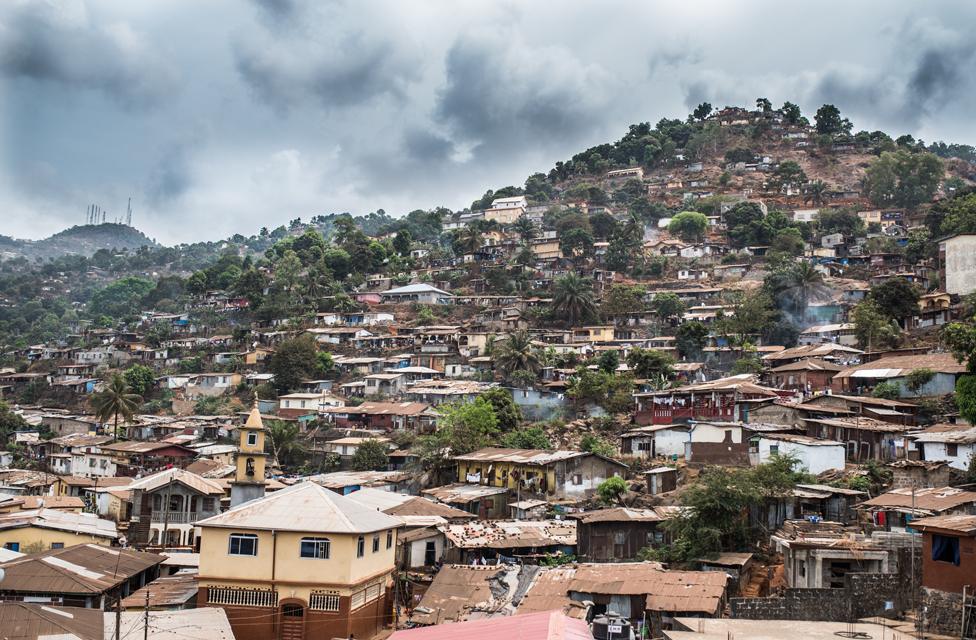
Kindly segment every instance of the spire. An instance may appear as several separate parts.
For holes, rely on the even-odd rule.
[[[263,429],[263,421],[260,413],[258,397],[255,395],[252,407],[244,426],[246,427]]]

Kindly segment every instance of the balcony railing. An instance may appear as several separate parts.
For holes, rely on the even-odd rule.
[[[152,522],[157,523],[162,523],[167,522],[170,524],[189,524],[217,514],[208,512],[182,512],[170,511],[168,514],[163,511],[154,511],[152,514]]]

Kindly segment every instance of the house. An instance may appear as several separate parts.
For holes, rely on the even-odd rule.
[[[850,347],[833,343],[822,343],[799,346],[772,353],[768,353],[762,356],[763,362],[774,368],[787,364],[801,361],[807,359],[814,359],[843,364],[858,363],[863,351]]]
[[[454,640],[458,638],[473,640],[492,640],[500,638],[517,638],[521,640],[591,640],[592,636],[588,625],[584,620],[567,616],[561,610],[529,614],[461,622],[453,624],[409,629],[396,631],[389,636],[389,640]]]
[[[421,402],[386,402],[366,401],[356,406],[326,407],[322,412],[323,418],[332,422],[339,428],[349,428],[390,431],[397,430],[408,430],[420,433],[432,432],[439,414],[429,404]]]
[[[663,424],[693,420],[739,421],[748,419],[748,408],[745,401],[779,396],[776,390],[758,385],[752,375],[744,374],[666,390],[635,394],[636,403],[635,422],[640,425]]]
[[[98,545],[111,546],[119,537],[115,523],[110,521],[101,519],[93,514],[41,507],[34,510],[20,510],[0,514],[0,545],[10,550],[27,552],[34,549],[59,549],[87,543]]]
[[[486,448],[452,458],[457,464],[457,482],[498,487],[560,499],[588,497],[594,493],[598,485],[608,478],[625,474],[628,467],[618,462],[590,452],[561,450],[553,451],[522,449]]]
[[[573,555],[576,550],[576,523],[570,520],[509,521],[502,520],[478,520],[463,524],[447,524],[436,527],[446,536],[445,562],[467,564],[479,559],[482,564],[500,557],[511,558],[526,556],[550,554]]]
[[[796,390],[807,393],[829,389],[834,375],[844,369],[841,365],[814,358],[810,358],[778,366],[771,369],[765,374],[771,386],[781,389]]]
[[[278,396],[278,415],[290,418],[295,418],[311,414],[316,415],[328,407],[341,407],[345,405],[345,401],[329,393],[321,392],[308,392],[304,393],[294,393]]]
[[[971,611],[963,614],[965,594],[972,598],[973,578],[976,573],[976,515],[957,515],[929,517],[913,521],[912,527],[922,533],[921,574],[922,598],[925,603],[926,623],[933,632],[956,636],[963,627],[963,621],[971,617]],[[969,632],[964,631],[963,638]]]
[[[508,516],[509,489],[505,487],[497,487],[478,484],[457,483],[425,490],[421,493],[435,501],[474,515],[483,520],[504,518]]]
[[[368,397],[371,396],[394,397],[399,396],[407,387],[408,379],[406,374],[397,372],[393,373],[388,372],[384,373],[371,374],[364,377],[365,384],[364,395]]]
[[[950,487],[939,487],[935,488],[901,488],[892,490],[861,503],[860,508],[870,513],[876,525],[891,530],[905,529],[910,526],[912,521],[922,517],[935,516],[976,515],[976,492]]]
[[[890,356],[884,357],[842,370],[833,377],[832,386],[836,393],[861,393],[883,381],[898,386],[900,397],[924,396],[940,396],[954,393],[957,379],[966,373],[966,366],[955,359],[951,353],[931,353],[918,355]],[[917,370],[929,370],[934,374],[917,392],[908,388],[908,375]]]
[[[123,611],[116,619],[116,614],[108,611],[104,613],[105,640],[115,639],[115,627],[117,618],[122,638],[146,637],[147,628],[152,631],[148,636],[155,640],[235,640],[235,633],[223,609],[212,607],[186,609],[137,611]]]
[[[582,561],[597,562],[623,562],[637,560],[640,550],[663,546],[671,538],[660,525],[671,517],[665,507],[659,511],[653,508],[641,509],[618,507],[586,512],[573,515],[577,522],[577,555]]]
[[[757,436],[753,445],[756,451],[758,464],[768,463],[774,455],[788,455],[796,457],[799,467],[814,476],[830,470],[844,470],[846,461],[846,447],[844,443],[830,440],[824,440],[803,435],[784,433],[762,433]]]
[[[771,536],[771,543],[776,551],[783,554],[786,584],[789,588],[804,589],[844,588],[846,574],[851,572],[885,574],[897,573],[897,557],[893,552],[896,547],[888,540],[847,532],[840,523],[826,521],[822,522],[813,522],[806,520],[789,520]],[[904,546],[910,546],[910,540],[905,540]]]
[[[922,488],[948,486],[951,474],[949,463],[942,460],[923,460],[903,459],[886,464],[887,468],[892,472],[891,488]]]
[[[241,384],[243,377],[238,373],[199,373],[191,376],[185,387],[186,397],[190,399],[208,396],[213,396],[226,394]]]
[[[939,256],[940,280],[946,293],[963,296],[976,291],[976,244],[976,234],[957,234],[939,240]]]
[[[234,507],[227,512],[196,522],[201,531],[198,605],[223,607],[239,640],[261,640],[275,636],[297,640],[325,637],[369,637],[381,630],[391,615],[390,591],[394,567],[397,529],[402,526],[401,520],[366,507],[312,482],[303,482]]]
[[[136,546],[192,547],[195,543],[193,522],[220,513],[220,501],[226,495],[223,487],[214,481],[182,469],[175,468],[162,471],[134,481],[125,488],[130,494],[133,507],[127,535],[129,544]]]
[[[382,302],[388,304],[416,303],[421,304],[451,304],[454,295],[427,284],[420,283],[408,285],[387,290],[380,294]]]
[[[309,480],[318,484],[341,495],[347,495],[367,487],[389,492],[416,495],[416,488],[417,480],[414,475],[403,471],[336,471],[309,477]]]
[[[633,179],[643,181],[644,177],[644,173],[643,168],[638,166],[608,171],[606,175],[606,180]]]
[[[909,434],[908,438],[914,443],[914,448],[918,453],[920,461],[945,461],[951,468],[964,471],[970,468],[971,461],[976,454],[976,428],[968,425],[935,425],[920,432]]]
[[[857,339],[854,331],[855,327],[853,323],[834,323],[812,326],[802,331],[799,336],[798,341],[800,345],[815,345],[826,342],[839,344],[852,347],[857,344]]]
[[[677,468],[668,466],[661,466],[645,470],[644,474],[646,486],[646,492],[651,495],[656,495],[672,491],[677,488],[678,478],[678,473]]]
[[[130,609],[139,609],[141,614],[146,607],[152,610],[184,611],[188,610],[201,611],[216,611],[225,616],[222,609],[214,608],[195,610],[198,589],[196,573],[181,573],[171,575],[164,575],[153,581],[122,600],[120,606],[123,610]],[[163,566],[167,566],[165,560]]]
[[[103,610],[158,577],[163,556],[126,549],[110,548],[94,544],[81,544],[73,546],[53,549],[8,561],[0,565],[6,575],[0,586],[0,599],[7,601],[28,601],[34,603]]]
[[[364,443],[372,441],[380,444],[389,449],[396,448],[388,438],[378,437],[366,437],[348,436],[325,442],[324,445],[324,450],[336,454],[346,462],[350,461],[355,455],[357,451]]]
[[[813,516],[820,519],[839,523],[845,525],[857,523],[858,519],[856,509],[857,503],[864,499],[868,494],[863,491],[842,487],[818,484],[797,484],[791,493],[795,499],[794,517],[801,518],[809,518]]]
[[[853,462],[863,462],[871,459],[884,461],[895,460],[905,455],[905,442],[904,437],[908,430],[905,426],[872,418],[856,416],[852,417],[845,416],[836,418],[819,418],[807,417],[802,420],[806,426],[806,435],[811,438],[837,441],[846,444],[847,459]]]
[[[161,442],[122,441],[102,446],[102,450],[110,455],[117,466],[119,475],[134,476],[141,473],[152,473],[170,467],[184,467],[191,462],[196,455],[196,451],[183,445]]]

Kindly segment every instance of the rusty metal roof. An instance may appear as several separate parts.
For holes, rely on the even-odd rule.
[[[33,527],[43,529],[64,531],[81,535],[114,540],[118,538],[116,524],[112,521],[98,518],[95,514],[81,513],[60,509],[38,508],[40,509],[13,511],[8,513],[0,514],[0,530],[4,530]]]
[[[922,531],[935,530],[941,530],[968,535],[976,535],[976,515],[951,515],[949,516],[939,516],[924,518],[913,520],[911,526]]]
[[[105,592],[145,570],[162,562],[164,558],[158,555],[125,549],[111,548],[90,544],[82,544],[23,557],[2,564],[5,575],[0,591],[94,595]]]
[[[943,487],[939,488],[920,488],[914,490],[914,499],[912,488],[898,488],[861,503],[861,507],[871,508],[876,510],[888,508],[903,509],[914,509],[936,513],[970,504],[976,503],[976,493],[952,487]]]
[[[570,546],[576,544],[576,522],[571,520],[511,521],[491,520],[493,521],[476,521],[463,524],[454,524],[442,525],[437,528],[443,532],[450,542],[457,547],[466,549],[489,548],[499,549],[556,546]]]
[[[641,509],[621,507],[618,507],[586,512],[579,514],[578,521],[583,524],[589,524],[603,522],[660,522],[669,519],[668,517],[660,514],[653,508]]]
[[[140,489],[147,491],[153,491],[174,483],[181,484],[199,493],[206,495],[224,495],[224,490],[220,485],[213,481],[191,472],[182,469],[174,468],[164,470],[133,482],[126,488],[131,490]]]
[[[121,605],[123,609],[142,609],[146,606],[148,593],[148,607],[153,608],[181,608],[196,598],[198,589],[197,576],[192,573],[182,573],[173,575],[161,577],[138,590],[122,600]]]
[[[552,451],[548,450],[528,449],[495,448],[491,447],[481,449],[467,454],[454,456],[453,460],[468,461],[495,462],[508,462],[522,464],[538,465],[540,466],[574,458],[592,455],[591,453],[582,451],[560,450]]]
[[[489,581],[508,570],[505,566],[481,566],[445,565],[440,569],[409,620],[418,624],[437,624],[448,621],[456,621],[466,617],[469,612],[477,608],[486,612],[503,606],[508,603],[494,603]]]
[[[499,619],[475,620],[449,625],[419,628],[395,631],[388,640],[453,640],[460,638],[475,640],[574,640],[593,640],[587,623],[583,620],[567,616],[561,611],[547,611],[525,615],[518,615]]]
[[[103,640],[103,612],[99,609],[89,609],[77,607],[60,607],[20,602],[2,602],[0,606],[0,626],[5,640],[36,640],[44,638],[56,638],[60,640]]]

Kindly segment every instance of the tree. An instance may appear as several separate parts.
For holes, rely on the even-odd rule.
[[[600,240],[606,240],[610,238],[617,226],[617,222],[615,218],[607,212],[603,211],[595,214],[590,217],[590,223],[592,230],[592,236]]]
[[[151,280],[129,276],[115,281],[94,294],[88,306],[89,312],[93,315],[104,315],[114,318],[124,318],[138,314],[142,299],[152,291],[155,285]]]
[[[30,429],[29,423],[20,415],[13,412],[5,401],[0,400],[0,445],[6,445],[13,433],[17,431],[25,431]]]
[[[91,401],[94,413],[99,422],[107,423],[110,419],[114,421],[114,433],[116,437],[121,437],[119,430],[119,420],[120,416],[124,422],[130,420],[138,409],[142,401],[142,397],[132,392],[121,375],[115,374],[104,390],[95,394]]]
[[[398,231],[392,242],[393,247],[396,253],[401,256],[405,256],[409,255],[413,240],[412,235],[409,230],[404,229],[399,231]]]
[[[868,168],[864,181],[865,192],[876,206],[897,206],[909,208],[915,208],[922,203],[929,202],[935,194],[944,175],[944,168],[941,160],[933,154],[913,152],[902,149],[894,152],[883,152],[880,157],[874,160]]]
[[[825,234],[840,233],[847,238],[852,238],[864,234],[864,222],[855,212],[843,209],[833,210],[828,209],[820,212],[817,219],[817,226],[821,234]]]
[[[689,321],[681,324],[678,328],[675,335],[676,339],[676,348],[683,358],[699,358],[703,349],[706,345],[709,334],[709,329],[702,323],[698,321]]]
[[[618,353],[612,350],[608,350],[601,353],[596,359],[596,363],[599,370],[608,374],[612,374],[615,373],[620,365],[620,358]]]
[[[504,432],[512,431],[518,427],[523,417],[520,407],[515,402],[511,393],[505,389],[498,387],[494,387],[481,394],[480,398],[486,401],[491,405],[497,421],[497,425],[500,430]]]
[[[872,397],[893,400],[900,398],[900,389],[898,384],[887,381],[877,383],[872,392]]]
[[[143,365],[136,364],[128,368],[123,374],[124,380],[132,392],[145,398],[155,385],[155,375],[153,370]]]
[[[931,209],[927,219],[927,223],[933,235],[951,235],[961,233],[976,233],[976,190],[959,193],[947,200],[934,204]]]
[[[625,480],[618,476],[613,476],[600,483],[597,487],[597,493],[603,503],[609,505],[615,504],[621,494],[629,489]]]
[[[569,273],[557,279],[554,284],[552,306],[554,315],[563,319],[567,326],[574,326],[583,324],[597,317],[597,312],[591,280],[581,277],[574,272]]]
[[[549,450],[554,448],[546,432],[540,426],[536,425],[530,427],[506,433],[501,440],[501,445],[506,448],[523,449],[532,449]]]
[[[634,348],[628,353],[627,363],[637,377],[645,380],[662,379],[666,381],[674,380],[675,375],[674,367],[675,361],[671,356],[661,351],[650,349]]]
[[[606,294],[601,306],[601,312],[604,317],[608,317],[620,314],[624,314],[638,312],[643,309],[643,298],[646,293],[646,289],[638,285],[630,285],[614,284]]]
[[[476,253],[483,246],[484,242],[481,229],[477,225],[469,224],[463,228],[454,232],[454,238],[452,243],[455,254],[463,255]]]
[[[851,128],[851,123],[846,119],[841,117],[839,109],[835,106],[831,104],[823,104],[817,111],[815,116],[816,130],[818,134],[825,135],[831,135],[849,132]]]
[[[355,471],[382,471],[387,469],[389,462],[387,447],[384,443],[374,439],[368,439],[360,444],[357,448],[350,463]]]
[[[416,449],[421,467],[426,470],[439,472],[454,467],[451,455],[462,455],[491,445],[498,432],[498,422],[490,403],[480,397],[471,402],[442,405],[439,409],[441,415],[436,433],[419,437]]]
[[[872,301],[891,318],[898,320],[903,320],[917,313],[918,309],[919,291],[913,284],[901,278],[895,277],[871,287],[867,298]]]
[[[712,112],[713,108],[711,104],[707,102],[702,102],[695,108],[692,114],[695,119],[700,121],[704,121]]]
[[[591,255],[593,251],[594,239],[592,234],[589,230],[582,228],[571,228],[559,234],[559,245],[562,255],[573,258],[584,258]]]
[[[794,257],[802,255],[805,249],[805,243],[801,231],[794,227],[787,227],[776,232],[769,250],[772,253],[779,253]]]
[[[804,191],[804,204],[811,203],[815,206],[822,206],[826,204],[827,195],[829,191],[829,187],[823,180],[817,179],[807,185]]]
[[[767,244],[767,236],[771,235],[771,228],[765,224],[765,215],[761,207],[756,202],[739,202],[727,211],[723,217],[726,226],[729,239],[734,246],[739,248],[755,244]]]
[[[852,317],[855,328],[855,333],[860,347],[869,351],[881,347],[892,347],[897,345],[899,337],[899,331],[892,323],[889,317],[885,314],[874,300],[868,299],[858,304],[852,312]]]
[[[293,469],[300,465],[306,455],[307,450],[302,440],[300,429],[298,423],[273,420],[266,424],[266,435],[265,448],[272,456],[276,466]]]
[[[660,319],[665,320],[680,317],[685,311],[685,303],[675,294],[670,292],[656,293],[651,303],[651,307]]]
[[[283,341],[277,348],[268,365],[268,371],[274,375],[274,383],[279,392],[286,393],[298,387],[301,381],[315,377],[319,369],[318,350],[315,340],[309,334]]]
[[[533,345],[530,334],[524,330],[518,330],[508,336],[495,357],[496,365],[503,376],[507,377],[517,371],[527,371],[535,375],[541,368],[541,362],[537,348]]]
[[[527,243],[533,239],[538,235],[538,229],[533,221],[525,215],[522,215],[513,223],[512,228],[515,233],[519,236],[524,243]]]
[[[287,291],[291,291],[298,281],[299,275],[302,269],[302,264],[296,252],[292,250],[287,250],[279,261],[275,264],[275,280]]]
[[[759,97],[761,98],[757,98],[756,103],[757,108],[761,110],[762,112],[767,113],[772,110],[772,105],[771,101],[764,97]]]
[[[773,173],[769,184],[776,190],[780,190],[784,188],[796,188],[807,181],[807,176],[799,164],[794,161],[786,161],[779,164]]]
[[[583,435],[580,441],[580,450],[605,457],[612,457],[616,452],[615,446],[607,440],[596,435],[587,433]]]
[[[926,385],[933,380],[936,374],[932,369],[926,368],[920,368],[911,370],[905,377],[905,386],[912,394],[917,396]]]
[[[801,109],[796,104],[786,101],[783,105],[780,110],[782,113],[786,122],[792,125],[798,124],[802,117]]]
[[[751,337],[762,333],[764,329],[775,321],[777,315],[770,297],[766,292],[739,298],[735,301],[732,313],[723,315],[716,320],[716,326],[718,331],[732,339],[737,345],[745,345]]]
[[[686,211],[678,214],[672,218],[668,226],[668,232],[679,237],[686,242],[698,242],[702,240],[708,227],[708,218],[702,213],[690,211]]]
[[[787,311],[791,314],[806,318],[809,305],[813,298],[827,293],[827,288],[824,283],[822,274],[809,262],[792,262],[775,270],[769,275],[764,283],[765,288],[772,297],[779,308]]]
[[[956,384],[955,393],[955,402],[961,416],[971,424],[976,424],[976,375],[966,375],[959,378]],[[972,470],[973,464],[971,461],[970,467]]]

